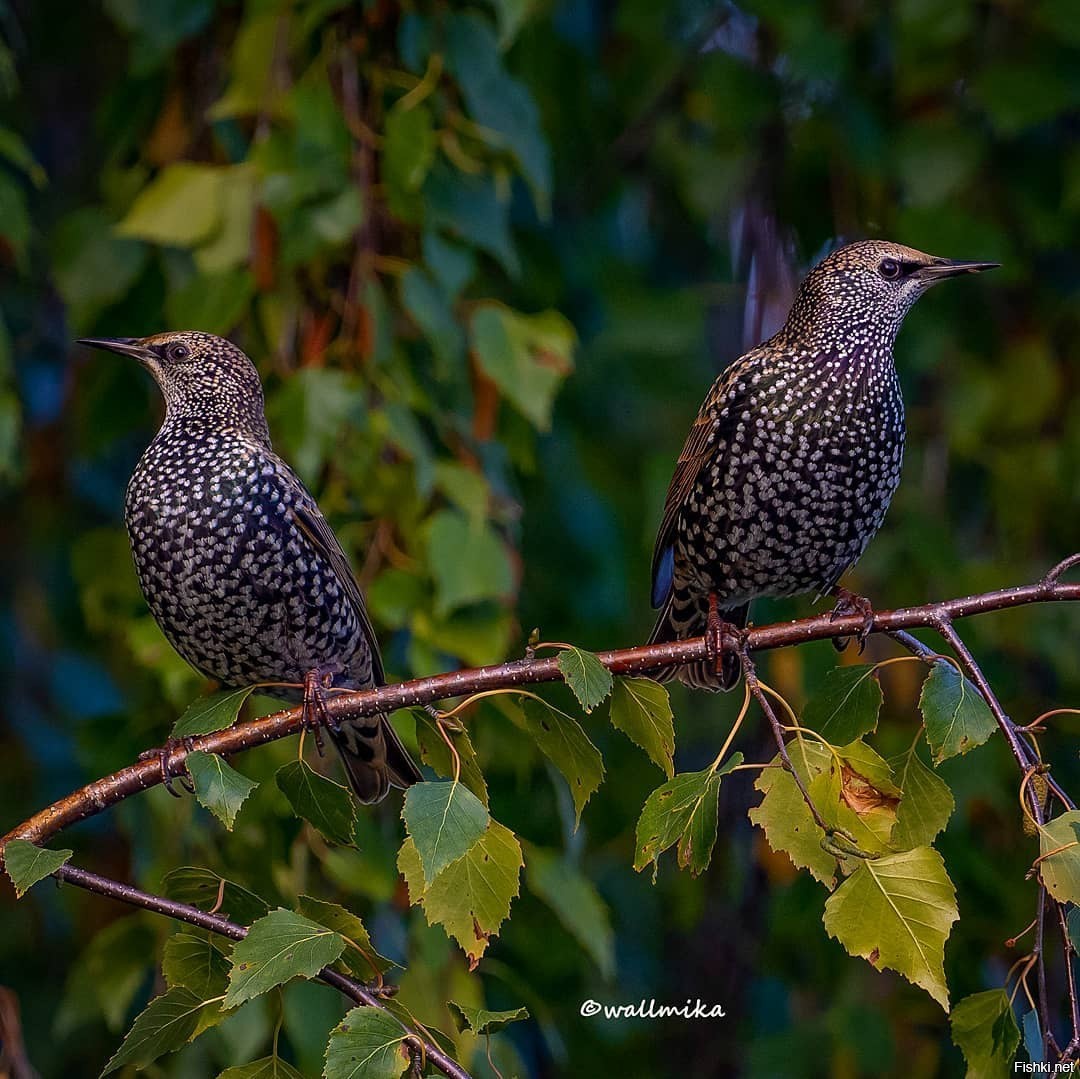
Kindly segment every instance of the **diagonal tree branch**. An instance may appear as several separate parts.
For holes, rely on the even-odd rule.
[[[149,893],[131,886],[65,863],[52,875],[58,879],[89,891],[144,909],[176,919],[237,941],[246,937],[249,929],[218,914],[203,911],[196,907]],[[378,992],[330,967],[325,967],[316,975],[320,980],[337,989],[356,1003],[386,1011]],[[438,1070],[451,1079],[470,1079],[469,1074],[436,1044],[405,1027],[408,1032],[406,1041],[411,1047],[420,1049]]]
[[[335,694],[327,699],[326,711],[334,720],[383,713],[406,707],[420,706],[486,690],[564,680],[555,657],[529,657],[516,661],[436,675],[363,691]],[[1035,603],[1080,601],[1080,583],[1061,582],[1060,575],[1080,562],[1080,554],[1062,562],[1040,582],[955,599],[875,613],[872,630],[892,635],[910,649],[925,648],[905,631],[915,628],[935,629],[956,619]],[[0,839],[0,855],[9,839],[20,838],[39,844],[66,828],[161,782],[162,769],[156,757],[129,766],[89,784],[35,814]],[[225,730],[192,739],[189,748],[177,745],[166,756],[166,770],[173,776],[183,772],[188,749],[227,756],[299,732],[303,711],[298,707],[233,725]],[[834,619],[826,613],[807,618],[752,628],[745,634],[745,647],[751,651],[762,651],[857,634],[864,626],[860,613]],[[597,658],[615,675],[642,675],[673,664],[684,664],[708,658],[709,650],[704,636],[683,641],[601,652]],[[737,649],[738,641],[725,639],[724,649]]]

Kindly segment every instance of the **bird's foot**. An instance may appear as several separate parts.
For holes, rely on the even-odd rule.
[[[712,663],[715,673],[719,675],[723,673],[725,639],[734,640],[737,652],[744,648],[748,630],[721,619],[716,593],[709,593],[709,610],[706,625],[705,640],[708,660]]]
[[[324,756],[323,730],[336,734],[339,725],[330,716],[326,706],[326,691],[332,687],[334,678],[334,670],[320,666],[310,671],[305,675],[302,708],[302,728],[308,730],[312,733],[319,756]]]
[[[162,746],[147,750],[139,754],[137,759],[141,761],[156,759],[159,765],[162,784],[171,796],[178,798],[182,796],[172,787],[173,778],[178,779],[182,787],[190,794],[195,793],[195,787],[186,768],[175,777],[170,770],[169,760],[173,752],[182,747],[187,752],[192,752],[194,741],[192,737],[188,736],[179,739],[169,737]]]
[[[876,616],[871,603],[867,598],[852,592],[846,588],[838,586],[833,593],[838,600],[830,616],[831,621],[854,614],[862,616],[862,624],[855,638],[858,642],[860,655],[863,653],[867,639],[872,630]],[[835,637],[832,642],[837,651],[844,651],[852,639],[848,637]]]

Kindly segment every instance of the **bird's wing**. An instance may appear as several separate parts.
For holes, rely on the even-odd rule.
[[[385,676],[376,636],[359,587],[349,562],[336,536],[315,502],[301,482],[282,461],[279,467],[289,476],[302,494],[289,508],[296,524],[316,553],[328,563],[355,612],[368,644],[372,662],[372,677],[375,685],[384,684]]]
[[[674,548],[679,514],[687,502],[702,471],[713,460],[713,446],[727,424],[720,416],[720,411],[726,403],[733,421],[740,378],[745,375],[754,353],[749,353],[728,367],[714,383],[693,424],[678,460],[668,491],[654,549],[652,565],[652,604],[656,609],[662,606],[671,589],[674,571]]]

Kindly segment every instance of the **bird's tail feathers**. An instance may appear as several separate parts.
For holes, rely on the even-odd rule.
[[[681,595],[673,588],[660,611],[648,643],[657,644],[701,636],[706,632],[708,619],[708,602],[689,595]],[[720,672],[709,659],[683,665],[674,665],[652,672],[651,677],[662,682],[678,679],[688,686],[711,691],[729,690],[737,684],[740,674],[739,657],[727,651],[722,658]],[[718,613],[723,621],[739,627],[745,626],[748,616],[749,604],[742,604],[732,608],[722,609]]]
[[[339,752],[351,785],[360,801],[366,804],[382,801],[391,786],[403,789],[424,778],[385,715],[342,720],[333,740]]]

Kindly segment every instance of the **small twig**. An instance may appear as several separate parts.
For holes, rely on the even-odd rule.
[[[207,912],[193,906],[146,892],[134,887],[66,863],[53,874],[58,879],[89,891],[190,924],[236,941],[242,940],[248,934],[248,928],[227,919],[219,914]],[[380,998],[380,989],[366,985],[329,967],[324,967],[316,976],[357,1003],[389,1012]],[[408,1040],[420,1046],[427,1057],[445,1075],[454,1079],[470,1079],[469,1074],[436,1045],[427,1043],[414,1032],[403,1026],[408,1033]],[[392,995],[390,986],[381,990],[382,996]]]

